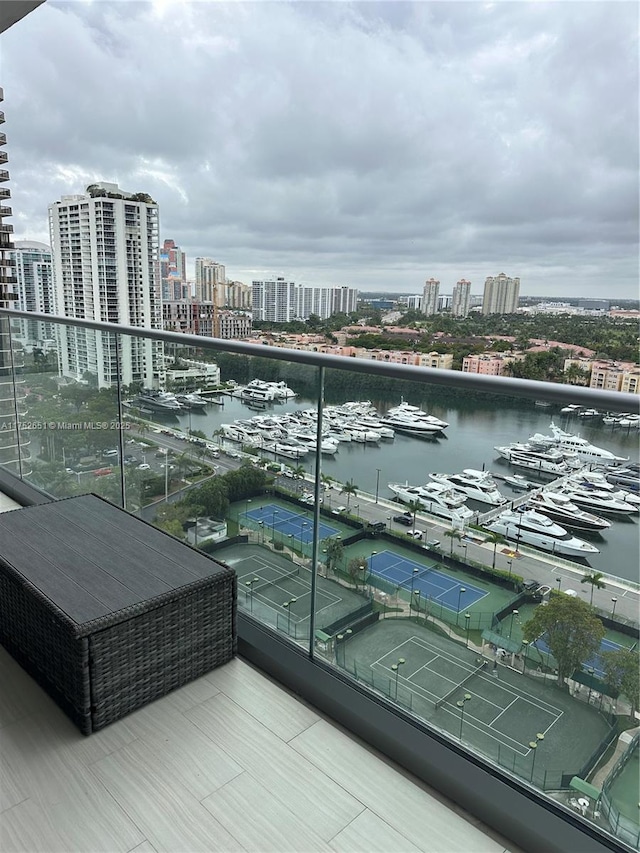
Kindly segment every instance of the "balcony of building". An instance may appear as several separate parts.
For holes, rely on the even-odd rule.
[[[534,607],[516,578],[539,577],[555,595],[570,588],[592,603],[614,637],[637,633],[638,544],[633,521],[624,526],[603,589],[580,585],[589,567],[552,553],[540,554],[518,541],[489,541],[472,526],[459,530],[423,506],[409,508],[416,543],[393,518],[404,509],[386,493],[386,480],[401,481],[407,469],[418,484],[448,464],[463,467],[479,448],[506,442],[509,431],[550,418],[534,401],[637,412],[639,399],[585,389],[362,361],[132,328],[11,312],[13,348],[25,338],[22,322],[39,319],[59,327],[57,363],[79,364],[75,330],[95,343],[93,359],[54,392],[53,373],[27,372],[29,412],[22,420],[31,441],[32,473],[10,477],[0,466],[0,489],[23,505],[94,490],[148,521],[175,495],[227,472],[277,467],[275,483],[232,502],[225,515],[234,543],[269,555],[263,572],[277,571],[288,594],[300,583],[302,592],[285,601],[254,591],[255,575],[239,569],[239,659],[84,739],[12,660],[4,657],[3,732],[8,757],[7,798],[0,820],[7,828],[8,849],[116,850],[426,850],[442,853],[457,850],[605,851],[634,849],[624,834],[616,834],[592,800],[583,812],[570,785],[583,767],[585,786],[609,770],[621,713],[588,668],[566,693],[558,689],[549,656],[536,668],[522,643],[525,611]],[[248,359],[252,378],[272,367],[271,377],[306,388],[300,403],[272,404],[270,416],[286,411],[321,427],[315,438],[322,447],[322,424],[331,414],[324,398],[341,386],[343,399],[388,396],[395,403],[413,388],[418,403],[426,393],[437,415],[452,414],[447,437],[420,439],[401,434],[369,444],[346,441],[337,454],[308,453],[302,474],[257,443],[234,444],[214,434],[213,423],[260,418],[231,395],[215,416],[185,409],[177,414],[146,410],[130,387],[100,388],[100,374],[142,376],[131,353],[147,342],[175,357]],[[411,590],[403,580],[379,582],[372,569],[382,551],[397,553],[411,567]],[[488,652],[483,617],[513,659],[495,662],[500,677],[493,686],[477,668]],[[100,420],[128,426],[107,436],[110,474],[95,477],[96,468],[107,469],[91,420],[100,400]],[[423,580],[432,572],[452,579],[457,592],[446,606],[427,597]],[[351,574],[347,561],[331,566],[328,543],[331,538],[370,567],[367,577]],[[185,441],[195,429],[223,447],[223,453]],[[497,595],[495,611],[463,598],[474,587],[479,601]],[[632,433],[616,437],[615,448],[637,452]],[[428,698],[439,669],[434,660],[445,661],[439,692]],[[44,411],[55,414],[55,429],[37,426]],[[79,432],[61,432],[66,417],[83,424]],[[511,691],[509,703],[495,698],[493,690]],[[478,678],[449,700],[461,680]],[[474,526],[491,513],[474,514]]]

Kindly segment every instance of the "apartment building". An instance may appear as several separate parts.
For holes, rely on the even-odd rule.
[[[440,281],[431,278],[425,282],[423,291],[422,304],[422,313],[430,317],[438,312],[438,300]]]
[[[213,302],[201,302],[197,300],[186,299],[177,301],[163,302],[162,308],[163,316],[163,328],[168,331],[173,331],[209,337],[219,337],[225,339],[234,339],[250,337],[252,331],[252,318],[249,312],[238,312],[226,310],[218,310]]]
[[[505,273],[501,273],[496,276],[488,276],[485,281],[482,311],[483,315],[494,314],[510,314],[515,313],[518,307],[520,282],[519,278],[510,278]]]
[[[161,329],[161,304],[159,283],[157,279],[157,257],[159,214],[158,205],[145,193],[125,193],[115,183],[97,183],[89,186],[85,194],[66,195],[49,206],[49,225],[53,258],[54,312],[63,316],[128,325],[146,329]],[[58,326],[60,369],[63,375],[83,382],[92,377],[99,387],[110,387],[118,379],[118,359],[114,336],[78,328]],[[161,343],[123,335],[120,358],[124,383],[141,382],[148,388],[161,382]]]
[[[239,281],[227,281],[225,287],[226,296],[224,306],[228,308],[245,310],[251,309],[252,295],[252,291],[251,287]]]
[[[26,414],[24,380],[21,369],[24,365],[22,348],[16,346],[12,336],[11,325],[8,318],[0,316],[0,464],[12,473],[22,475],[30,469],[28,432],[21,430],[17,416]],[[12,240],[13,226],[4,220],[12,215],[12,208],[7,203],[11,197],[10,188],[1,185],[0,190],[0,308],[14,307],[18,300],[15,252]],[[6,184],[10,179],[9,170],[4,167],[8,162],[8,155],[3,149],[6,144],[6,133],[0,133],[0,185]],[[0,110],[0,125],[5,123],[4,112]],[[4,99],[4,91],[0,87],[0,104]]]
[[[8,254],[15,261],[16,285],[17,299],[11,304],[18,310],[53,314],[53,276],[51,248],[46,244],[35,241],[16,241],[14,250]],[[23,342],[28,348],[37,347],[46,347],[55,335],[54,326],[40,321],[23,321]]]
[[[226,282],[226,270],[224,265],[214,261],[210,258],[197,257],[195,260],[195,296],[198,301],[205,302],[215,302],[218,307],[223,307],[225,303],[225,297],[224,286]]]
[[[467,317],[470,310],[471,282],[463,278],[456,283],[453,290],[451,310],[453,316],[460,317]]]
[[[636,394],[640,394],[640,365],[630,362],[616,362],[612,360],[595,360],[587,358],[579,358],[577,359],[566,359],[564,363],[564,371],[574,365],[591,374],[590,378],[589,387],[596,389]]]
[[[349,313],[357,308],[358,290],[346,287],[333,287],[300,285],[293,282],[287,282],[283,277],[270,280],[252,281],[252,311],[254,320],[274,322],[290,322],[297,319],[306,320],[313,314],[324,320],[338,312]]]
[[[463,359],[462,372],[494,376],[501,376],[506,365],[518,359],[514,356],[497,355],[490,353],[486,354],[470,355]]]
[[[186,271],[186,255],[172,239],[165,239],[159,253],[159,270],[162,300],[180,300],[186,297],[187,280]]]

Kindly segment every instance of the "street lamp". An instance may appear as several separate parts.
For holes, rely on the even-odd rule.
[[[612,621],[615,617],[615,611],[618,599],[616,597],[612,597],[611,599],[612,603]]]
[[[399,658],[397,663],[392,665],[391,669],[395,672],[395,699],[397,700],[398,689],[398,685],[399,667],[406,662],[404,658]]]
[[[264,521],[262,520],[257,523],[259,524],[260,538],[261,544],[264,544]]]
[[[461,598],[462,594],[466,592],[466,588],[462,587],[459,588],[458,598],[456,618],[456,625],[459,625],[459,620],[460,606]]]
[[[588,703],[592,702],[591,701],[591,697],[593,688],[593,677],[595,671],[593,667],[590,667],[587,671],[589,678],[589,684]]]
[[[526,673],[527,651],[528,652],[529,645],[529,641],[523,640],[522,645],[524,649],[523,654],[523,673]]]
[[[509,635],[509,640],[512,640],[511,639],[513,624],[514,617],[518,615],[519,611],[516,609],[514,609],[511,614],[510,626]]]
[[[508,559],[507,562],[509,569],[508,579],[511,580],[512,570],[512,565],[513,561],[512,559]]]
[[[414,584],[419,570],[418,568],[414,568],[412,573],[411,580],[411,594],[410,601],[414,600],[413,599],[414,589]]]
[[[414,593],[415,598],[416,596],[417,602],[416,606],[417,608],[417,615],[419,619],[420,609],[420,599],[421,595],[420,590],[415,590]]]
[[[389,524],[389,529],[392,534],[393,532],[393,518],[390,514],[388,517],[387,515],[387,521]]]
[[[471,615],[468,613],[466,613],[464,619],[465,617],[466,631],[466,648],[468,648],[469,640],[469,635],[470,623]]]
[[[556,582],[558,585],[558,592],[562,591],[561,590],[561,586],[562,578],[560,577],[556,577]]]
[[[272,540],[275,545],[275,530],[276,516],[278,515],[278,511],[277,509],[273,511],[272,518]]]
[[[535,766],[535,762],[537,751],[538,743],[544,740],[544,733],[536,733],[536,740],[529,742],[529,746],[532,751],[533,756],[532,761],[531,773],[530,777],[530,781],[533,781],[534,770]]]
[[[379,491],[379,482],[381,470],[380,468],[376,468],[377,475],[376,478],[376,484],[375,501],[376,505],[378,503]]]
[[[292,552],[293,552],[294,548],[294,534],[288,534],[289,542],[289,547]]]
[[[248,507],[251,502],[251,499],[246,499],[245,504],[245,526],[248,526]]]
[[[467,553],[468,543],[464,543],[463,547],[464,551],[464,558],[466,564],[467,562]]]
[[[251,581],[245,581],[246,592],[248,591],[250,598],[250,612],[253,613],[253,585],[260,580],[255,576]]]
[[[460,721],[460,726],[459,739],[462,743],[463,722],[464,718],[464,712],[465,704],[472,699],[472,695],[466,692],[462,700],[457,701],[457,705],[460,709],[461,714]]]
[[[359,520],[359,511],[360,505],[355,503],[354,508],[356,512],[355,515],[356,515],[356,519]]]
[[[290,635],[291,608],[291,607],[297,600],[296,598],[292,598],[281,606],[286,609],[288,618],[287,625],[287,634]]]

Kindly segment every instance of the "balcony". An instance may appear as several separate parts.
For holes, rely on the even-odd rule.
[[[527,632],[535,613],[574,598],[603,626],[610,649],[633,644],[638,633],[637,522],[611,522],[611,532],[583,539],[593,547],[576,563],[557,541],[542,551],[516,531],[490,532],[495,519],[555,487],[562,490],[570,473],[561,454],[559,471],[525,469],[523,478],[493,448],[548,430],[551,417],[574,434],[578,423],[561,419],[567,403],[609,411],[638,412],[638,398],[586,389],[352,360],[245,344],[12,312],[13,325],[35,319],[66,327],[79,326],[87,340],[87,359],[77,377],[89,383],[61,390],[56,418],[83,422],[74,432],[30,429],[32,473],[4,488],[60,498],[92,489],[149,521],[172,509],[168,496],[202,495],[172,531],[237,569],[241,661],[232,664],[233,679],[255,665],[312,704],[312,714],[330,717],[423,781],[402,788],[401,805],[384,786],[385,772],[348,755],[350,737],[343,733],[304,752],[316,769],[376,815],[382,849],[485,850],[486,839],[441,836],[438,821],[423,818],[422,783],[432,784],[512,841],[497,845],[547,851],[632,849],[637,842],[613,792],[614,749],[623,750],[630,709],[624,695],[608,694],[599,661],[584,660],[563,679],[551,649]],[[277,740],[254,729],[271,700],[265,682],[241,689],[257,698],[251,709],[219,686],[227,668],[185,689],[143,710],[73,748],[92,757],[85,791],[100,783],[142,833],[121,843],[175,848],[161,790],[174,786],[189,825],[200,827],[187,794],[214,770],[191,755],[230,742],[240,775],[251,760],[260,785],[298,817],[307,810],[290,804],[306,785],[288,784],[286,796],[268,771],[299,779]],[[294,388],[299,397],[274,401],[275,387],[257,385],[252,396],[228,389],[224,407],[185,408],[138,392],[127,383],[163,372],[151,355],[164,346],[175,360],[214,357],[226,378],[262,378]],[[500,507],[457,498],[458,515],[416,497],[415,487],[472,468],[479,475],[490,466],[505,502]],[[621,457],[637,454],[637,433],[592,428],[591,442]],[[347,840],[346,824],[358,830],[358,814],[339,826],[327,823],[319,840],[335,849],[376,849],[369,836]],[[59,336],[58,363],[80,364],[73,334]],[[108,476],[94,476],[107,446],[127,462]],[[394,421],[387,409],[428,408],[433,420]],[[229,539],[213,542],[210,524],[197,516],[224,518]],[[32,396],[48,388],[46,371],[27,375]],[[360,405],[355,424],[346,401],[376,399],[376,427],[369,406]],[[102,422],[127,425],[107,433],[89,426],[93,410]],[[105,388],[114,372],[116,352],[123,384],[119,390]],[[575,783],[600,792],[581,807]],[[219,483],[235,484],[231,501],[216,497]],[[218,788],[197,797],[210,814]],[[283,739],[297,752],[308,730]],[[169,739],[169,757],[154,747],[158,738]],[[186,440],[194,430],[205,434],[204,445]],[[531,492],[517,491],[522,478],[537,484]],[[292,850],[298,837],[282,817]],[[288,440],[274,433],[276,421],[289,430]],[[198,729],[196,746],[184,742],[194,725]],[[34,402],[26,420],[37,423],[38,403]],[[304,832],[318,830],[310,810]],[[213,813],[232,836],[239,830]],[[48,706],[45,721],[48,727],[57,712]],[[295,719],[291,705],[278,719]],[[593,585],[582,580],[593,572],[600,576]],[[231,720],[221,711],[232,700]],[[148,814],[157,810],[155,831]],[[40,795],[32,788],[21,799]]]
[[[0,151],[0,163],[7,163],[8,161],[8,155],[5,151]]]

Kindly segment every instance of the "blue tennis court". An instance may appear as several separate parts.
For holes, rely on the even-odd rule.
[[[305,513],[296,513],[275,504],[268,504],[261,507],[252,509],[242,514],[244,518],[253,521],[256,526],[262,524],[266,531],[270,530],[274,533],[277,532],[284,536],[292,535],[302,543],[306,544],[312,541],[314,528],[312,519]],[[319,540],[325,539],[334,536],[339,533],[338,529],[324,523],[320,521],[319,528]]]
[[[424,597],[434,601],[457,613],[466,610],[488,595],[486,591],[467,583],[461,583],[436,569],[434,564],[427,566],[405,558],[393,551],[385,550],[370,557],[367,561],[369,569],[372,573],[399,586],[412,588]]]
[[[593,668],[595,676],[601,679],[604,677],[604,669],[602,660],[600,656],[602,652],[612,651],[616,651],[624,647],[606,638],[601,641],[600,651],[594,655],[588,660],[583,662],[582,666],[585,671]],[[537,649],[546,655],[551,654],[550,650],[544,637],[539,637],[533,644]]]

